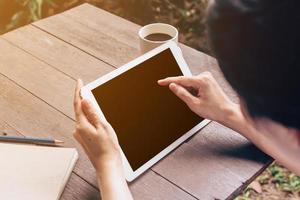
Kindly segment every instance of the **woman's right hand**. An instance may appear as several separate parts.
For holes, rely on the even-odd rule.
[[[197,114],[202,117],[222,123],[226,122],[228,115],[229,115],[239,109],[239,105],[232,102],[229,98],[224,92],[219,85],[210,72],[204,72],[196,76],[190,77],[180,76],[166,78],[158,81],[158,84],[162,86],[169,86],[170,90],[182,100],[184,101],[191,110]]]

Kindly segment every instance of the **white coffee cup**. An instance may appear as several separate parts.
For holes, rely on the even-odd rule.
[[[162,23],[152,23],[154,24],[149,24],[145,26],[142,27],[139,31],[140,49],[141,54],[143,54],[154,48],[155,48],[171,40],[177,43],[178,43],[178,30],[173,26],[168,24]],[[152,34],[165,34],[171,37],[169,38],[171,39],[160,41],[162,40],[152,40],[145,38],[150,35]]]

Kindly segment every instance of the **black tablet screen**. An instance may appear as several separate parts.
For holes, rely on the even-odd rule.
[[[91,91],[96,99],[107,120],[113,127],[118,137],[120,145],[132,168],[136,170],[192,128],[199,123],[202,119],[195,114],[177,97],[166,87],[159,86],[156,80],[172,76],[179,76],[183,75],[170,49],[168,49],[138,65],[117,77],[116,77]]]

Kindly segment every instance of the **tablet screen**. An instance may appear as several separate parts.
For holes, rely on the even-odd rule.
[[[172,76],[179,76],[183,75],[170,49],[167,49],[133,68],[92,90],[94,96],[107,120],[112,126],[117,134],[120,145],[131,166],[134,171],[151,159],[179,138],[203,120],[195,114],[177,97],[166,87],[159,86],[156,82],[160,79]]]

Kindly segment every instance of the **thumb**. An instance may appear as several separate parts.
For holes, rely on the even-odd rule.
[[[84,99],[83,101],[82,99],[82,109],[89,122],[95,127],[97,128],[102,126],[102,124],[95,110],[92,106],[90,102],[88,100]]]
[[[199,100],[183,87],[174,83],[171,83],[169,86],[170,90],[183,101],[184,101],[191,109],[198,100],[199,102]]]

